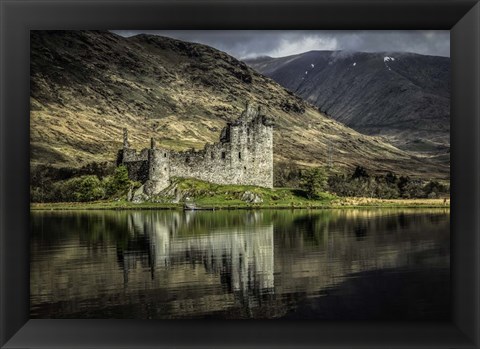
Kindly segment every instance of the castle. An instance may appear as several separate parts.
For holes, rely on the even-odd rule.
[[[178,152],[156,146],[154,138],[151,139],[150,149],[144,149],[139,153],[129,145],[128,136],[128,131],[124,129],[123,149],[119,150],[117,164],[127,166],[130,179],[143,183],[146,195],[153,195],[157,194],[169,186],[173,177],[194,178],[218,184],[232,184],[251,185],[273,188],[273,120],[261,113],[261,108],[254,108],[247,103],[246,108],[238,119],[227,124],[222,130],[219,142],[212,144],[206,144],[202,150],[197,151],[193,149],[186,151]]]

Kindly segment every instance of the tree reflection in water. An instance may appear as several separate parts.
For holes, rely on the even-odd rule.
[[[403,285],[406,294],[391,293],[397,298],[392,306],[399,311],[408,311],[407,319],[442,318],[448,314],[449,226],[449,211],[441,209],[421,210],[365,210],[284,210],[192,212],[158,211],[32,212],[31,267],[31,316],[38,318],[74,317],[79,318],[180,318],[205,317],[234,318],[269,318],[296,317],[339,318],[337,309],[332,309],[330,301],[348,300],[349,304],[372,304],[368,309],[376,309],[374,314],[363,308],[360,313],[352,307],[342,308],[342,318],[391,318],[390,310],[380,311],[374,299],[383,299],[355,280],[371,280],[371,271],[386,271],[392,285]],[[446,288],[443,296],[433,296],[423,292],[434,287]],[[377,282],[375,289],[390,292]],[[415,307],[415,302],[423,303],[423,307]],[[426,273],[427,277],[419,277],[418,272]]]

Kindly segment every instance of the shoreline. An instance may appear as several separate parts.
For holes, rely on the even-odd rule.
[[[396,208],[437,208],[450,209],[450,199],[445,204],[443,199],[384,199],[362,198],[342,198],[320,204],[316,203],[308,204],[303,202],[298,204],[281,204],[277,205],[265,204],[240,204],[236,203],[228,204],[217,204],[199,205],[198,210],[250,210],[273,209],[341,209]],[[170,203],[135,203],[124,201],[98,201],[100,202],[81,203],[77,202],[67,203],[30,203],[30,211],[56,211],[89,210],[184,210],[183,203],[176,204]]]

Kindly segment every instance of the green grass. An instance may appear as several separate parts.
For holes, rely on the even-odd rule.
[[[340,198],[328,193],[324,193],[316,199],[308,199],[303,190],[291,188],[276,188],[272,189],[253,186],[239,185],[220,185],[193,179],[175,178],[172,184],[193,202],[200,208],[217,209],[298,208],[350,208],[373,207],[445,207],[441,199],[397,200],[387,200],[367,198]],[[90,202],[82,203],[31,203],[31,209],[36,210],[97,210],[108,209],[119,210],[138,209],[142,210],[155,209],[179,209],[183,208],[183,202],[177,203],[168,203],[173,198],[154,197],[151,202],[134,203],[123,200]],[[240,199],[247,190],[263,198],[263,203],[249,203]]]
[[[138,209],[142,210],[155,209],[176,209],[180,207],[178,204],[150,203],[151,202],[138,203],[134,203],[123,200],[116,200],[114,201],[106,201],[84,202],[69,202],[47,203],[31,203],[31,209],[34,210],[130,210],[134,210]]]
[[[327,193],[322,194],[318,199],[308,199],[304,191],[298,189],[286,188],[276,188],[272,189],[254,186],[240,185],[223,185],[215,184],[194,179],[176,179],[178,188],[187,193],[187,196],[191,197],[197,206],[209,208],[256,208],[281,208],[300,207],[304,208],[313,207],[324,207],[329,206],[330,202],[338,197]],[[241,199],[242,195],[247,191],[255,194],[262,198],[263,202],[256,204],[246,202]]]

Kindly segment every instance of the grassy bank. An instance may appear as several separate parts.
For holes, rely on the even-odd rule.
[[[195,203],[197,207],[209,209],[260,209],[264,208],[279,209],[312,208],[348,208],[371,207],[394,207],[411,208],[420,207],[424,208],[443,207],[449,207],[449,200],[439,199],[386,199],[364,198],[341,198],[328,193],[323,193],[318,197],[314,199],[307,198],[306,193],[300,189],[284,188],[278,188],[270,189],[252,186],[232,185],[219,185],[192,179],[177,179],[166,191],[162,196],[154,197],[148,202],[136,203],[123,200],[86,202],[50,203],[31,203],[31,210],[125,210],[182,209],[185,201],[189,200]]]
[[[179,209],[184,206],[177,204],[172,204],[152,203],[148,202],[142,203],[134,203],[123,200],[117,200],[115,201],[105,201],[83,202],[66,202],[44,203],[31,203],[30,208],[33,210],[143,210],[166,209]]]
[[[360,202],[362,198],[345,198],[341,200],[336,200],[329,203],[319,204],[308,203],[287,205],[285,204],[250,204],[244,203],[232,204],[220,204],[202,205],[201,208],[218,209],[295,209],[301,208],[320,209],[364,208],[450,208],[449,203],[443,205],[443,200],[437,199],[412,199],[404,200],[402,199],[388,200],[363,198],[367,202]],[[183,204],[145,203],[135,203],[124,201],[97,201],[99,202],[79,203],[31,203],[31,210],[146,210],[169,209],[183,209]]]
[[[394,207],[405,208],[414,208],[418,207],[425,208],[450,208],[450,199],[418,199],[383,199],[371,198],[345,197],[332,201],[332,207],[339,208],[346,208],[353,207],[351,208],[366,207],[389,207],[396,208]]]

